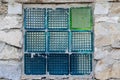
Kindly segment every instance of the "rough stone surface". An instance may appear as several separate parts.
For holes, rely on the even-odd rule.
[[[6,15],[8,16],[0,16],[0,30],[9,29],[17,28],[21,28],[22,26],[22,17],[17,15],[16,16],[12,16]]]
[[[120,52],[119,54],[120,50],[118,49],[112,49],[111,46],[106,46],[108,47],[104,47],[100,48],[103,50],[96,50],[95,55],[95,59],[98,60],[97,64],[95,68],[95,76],[97,79],[104,80],[112,78],[117,78],[119,80],[120,78],[120,67],[117,66],[120,66],[120,60],[119,62],[120,58]]]
[[[0,42],[0,48],[1,46],[0,51],[0,59],[6,59],[4,60],[9,59],[16,59],[20,60],[22,57],[22,55],[21,50],[13,47],[5,44],[5,43]]]
[[[94,59],[99,60],[103,59],[104,58],[109,55],[109,52],[107,51],[101,50],[103,49],[95,48]]]
[[[7,7],[8,8],[7,4],[0,4],[0,15],[3,14],[7,14],[7,9],[8,11]]]
[[[120,15],[120,3],[112,3],[112,5],[110,9],[110,15],[117,15],[115,16]]]
[[[110,6],[110,4],[103,2],[105,3],[96,3],[95,6],[94,14],[108,14]]]
[[[22,14],[22,4],[16,3],[9,3],[8,6],[8,14]]]
[[[112,34],[112,38],[111,36],[112,42],[112,47],[115,48],[120,48],[120,33],[116,33],[118,34]]]
[[[0,31],[0,41],[2,41],[14,46],[18,47],[22,47],[22,32],[19,30],[12,30],[8,31],[4,32],[6,31]]]
[[[118,23],[119,19],[119,17],[118,16],[112,17],[104,16],[106,17],[99,17],[101,16],[95,18],[95,22],[101,22],[114,23]]]
[[[0,78],[5,78],[9,80],[22,80],[20,79],[21,75],[21,64],[19,62],[11,61],[0,61]]]
[[[119,18],[118,14],[116,17],[115,15],[109,16],[101,16],[101,14],[96,16],[95,17],[95,27],[94,25],[95,31],[94,29],[95,33],[95,48],[94,59],[97,60],[97,63],[95,67],[95,78],[99,80],[120,80],[120,67],[117,66],[120,66],[120,35],[119,37],[120,33],[120,27]]]
[[[114,44],[112,45],[116,44],[116,40],[117,42],[118,44],[119,42],[119,36],[118,38],[120,31],[119,33],[120,29],[119,24],[120,26],[119,22],[118,24],[106,23],[96,23],[95,26],[95,38],[96,42],[95,40],[95,46],[102,46],[109,45]],[[118,46],[119,48],[119,45],[115,45]]]
[[[106,57],[103,59],[99,61],[98,62],[95,69],[95,76],[97,79],[104,80],[112,78],[120,78],[120,66],[119,68],[120,64],[120,61],[114,60],[109,56],[107,57]]]
[[[101,47],[100,46],[110,45],[111,43],[111,38],[110,31],[108,30],[110,28],[106,29],[108,28],[105,28],[109,26],[103,25],[102,23],[99,23],[95,24],[95,46]]]
[[[66,2],[94,2],[96,0],[13,0],[16,1],[14,2],[27,3],[53,3],[51,2],[55,3],[58,2],[56,3],[60,2],[59,3],[63,2],[61,3]],[[9,2],[14,1],[12,0],[10,1],[11,0],[3,0],[3,2]]]
[[[94,0],[97,2],[102,2],[113,1],[117,1],[115,0]]]

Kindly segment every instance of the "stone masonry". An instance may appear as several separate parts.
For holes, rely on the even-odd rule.
[[[31,77],[23,77],[23,71],[22,67],[23,61],[22,63],[23,57],[23,28],[22,23],[23,25],[23,19],[22,8],[26,3],[30,4],[34,3],[38,4],[45,3],[62,3],[73,4],[71,3],[78,4],[82,4],[79,2],[81,2],[92,4],[94,8],[93,14],[94,18],[94,28],[95,36],[94,34],[95,40],[95,45],[94,60],[95,64],[94,73],[95,80],[120,80],[120,1],[119,3],[120,0],[86,0],[0,0],[0,80],[31,80],[37,78]],[[70,77],[72,78],[66,78],[66,77],[58,79],[59,78],[55,78],[49,77],[51,78],[38,78],[38,80],[81,80],[81,79]],[[91,3],[88,3],[91,2],[91,1],[95,1]],[[86,80],[90,80],[88,79],[83,79]]]

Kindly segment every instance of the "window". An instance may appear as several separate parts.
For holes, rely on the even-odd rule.
[[[25,33],[24,44],[24,70],[25,74],[30,75],[44,75],[49,73],[49,75],[70,75],[68,74],[75,75],[90,75],[92,71],[92,55],[94,51],[93,38],[93,27],[92,8],[90,7],[72,7],[70,8],[58,8],[54,9],[50,8],[24,8],[24,29]]]

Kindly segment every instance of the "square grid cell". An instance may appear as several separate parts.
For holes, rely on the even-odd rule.
[[[68,29],[69,27],[69,9],[59,8],[58,8],[54,10],[50,8],[48,8],[47,11],[48,15],[47,13],[48,19],[48,23],[47,21],[48,25],[48,29],[55,30],[56,29],[60,30],[64,29]]]
[[[25,8],[24,11],[24,20],[25,22],[24,23],[25,29],[44,29],[45,27],[45,21],[46,13],[46,9],[44,8]]]
[[[91,36],[93,36],[92,32],[74,32],[73,30],[71,37],[71,41],[72,39],[71,44],[71,51],[74,52],[86,53],[87,52],[93,52],[93,37]]]
[[[24,64],[25,74],[30,75],[41,75],[46,74],[46,56],[43,54],[36,54],[32,56],[30,55],[32,54],[24,54]]]
[[[48,61],[47,59],[48,64],[47,62],[48,66],[48,70],[49,74],[54,75],[68,75],[69,73],[69,55],[67,54],[52,54],[48,55]]]
[[[70,33],[66,32],[49,32],[48,40],[49,38],[48,43],[48,51],[51,52],[64,52],[68,51],[68,46],[69,48],[68,43],[69,43],[68,40],[69,42],[68,38],[69,40],[69,35],[68,34]]]
[[[71,8],[70,11],[70,21],[71,27],[70,25],[71,29],[72,30],[92,30],[93,23],[92,16],[92,8],[90,7],[81,7],[79,8]]]
[[[27,31],[25,34],[26,38],[25,36],[25,51],[28,52],[45,52],[46,50],[46,33],[45,32],[35,31]]]
[[[90,74],[92,70],[92,54],[74,54],[70,55],[70,71],[71,75],[90,75]]]

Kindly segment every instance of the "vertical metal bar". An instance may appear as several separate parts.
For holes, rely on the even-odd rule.
[[[48,52],[48,28],[47,30],[48,26],[47,21],[47,15],[48,17],[47,13],[47,9],[46,7],[45,14],[45,27],[46,39],[46,53],[45,51],[46,57],[46,75],[48,72],[47,64],[49,63],[47,63],[48,61],[47,62],[48,58],[47,56]]]
[[[69,55],[69,76],[70,74],[70,61],[71,49],[71,37],[70,24],[70,7],[69,10],[69,15],[68,13],[69,17],[69,25],[68,23],[69,27],[68,31],[69,29],[69,35],[68,33],[69,37],[69,49],[68,47],[69,51],[68,49]]]

